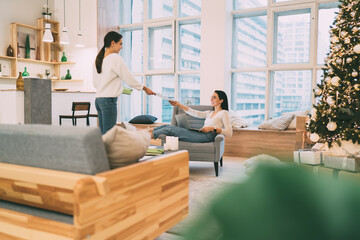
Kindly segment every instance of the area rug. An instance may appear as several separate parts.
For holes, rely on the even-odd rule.
[[[232,183],[231,181],[220,178],[212,177],[189,177],[189,213],[187,217],[182,221],[166,232],[168,237],[163,236],[160,240],[169,238],[169,235],[173,235],[173,239],[176,239],[176,236],[180,237],[185,231],[191,223],[212,200]]]

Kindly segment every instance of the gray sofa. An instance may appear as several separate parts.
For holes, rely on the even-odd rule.
[[[204,143],[195,143],[189,142],[179,141],[179,150],[187,150],[189,153],[189,161],[196,161],[213,162],[216,176],[218,176],[218,165],[222,166],[223,162],[223,156],[225,149],[225,138],[223,134],[218,134],[215,138],[214,142]],[[198,129],[204,126],[204,119],[197,118],[187,115],[188,127]],[[180,123],[176,120],[176,115],[184,114],[184,111],[176,106],[173,109],[171,125],[180,126],[184,125]],[[204,111],[209,110],[213,110],[213,107],[208,105],[192,105],[191,108],[197,110]],[[160,135],[159,137],[162,141],[162,145],[165,143],[166,135]]]
[[[188,152],[182,151],[159,156],[124,167],[115,169],[110,169],[104,145],[99,128],[85,127],[72,127],[41,125],[0,125],[0,226],[10,226],[0,232],[0,240],[3,235],[12,239],[85,239],[95,236],[108,236],[105,238],[128,239],[135,236],[140,238],[153,239],[183,219],[187,215],[188,203]]]

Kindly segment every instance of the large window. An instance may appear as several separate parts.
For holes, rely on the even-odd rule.
[[[144,84],[150,87],[153,91],[180,101],[185,105],[200,104],[200,68],[201,38],[201,24],[200,20],[201,12],[201,0],[120,0],[121,14],[120,32],[123,36],[123,48],[120,53],[135,76],[142,80]],[[127,121],[128,119],[140,114],[150,114],[156,116],[159,122],[171,122],[172,108],[168,102],[157,96],[147,96],[141,91],[138,96],[133,94],[138,91],[133,91],[132,96],[122,96],[121,101],[121,113],[119,117],[119,121]],[[130,109],[137,103],[136,110]]]
[[[251,125],[257,125],[267,119],[279,116],[283,113],[308,109],[317,101],[313,96],[313,90],[321,80],[322,69],[326,55],[329,51],[329,27],[333,23],[335,14],[338,10],[337,1],[313,0],[300,1],[296,0],[272,0],[266,1],[234,0],[233,23],[232,65],[231,98],[231,108],[236,111],[238,116],[248,119]]]

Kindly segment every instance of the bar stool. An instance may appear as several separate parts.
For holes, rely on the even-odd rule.
[[[72,105],[72,115],[59,115],[59,124],[61,125],[63,117],[65,119],[72,119],[72,123],[74,127],[75,126],[77,125],[77,119],[80,118],[85,118],[86,120],[86,125],[89,126],[90,124],[89,118],[90,106],[90,102],[73,102]],[[83,114],[75,114],[80,111]],[[93,116],[96,114],[90,114]],[[84,113],[85,111],[85,115]]]

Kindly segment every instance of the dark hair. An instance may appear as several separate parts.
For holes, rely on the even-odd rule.
[[[110,46],[112,41],[116,42],[115,43],[119,42],[122,38],[122,35],[117,32],[113,31],[111,31],[107,33],[104,38],[104,45],[97,55],[95,63],[98,74],[102,72],[102,65],[104,57],[105,52],[105,48],[111,47]]]
[[[228,101],[227,96],[225,92],[220,90],[215,90],[215,94],[216,92],[220,100],[223,100],[222,104],[221,102],[221,107],[223,110],[227,110],[227,111],[229,110],[228,105]]]

